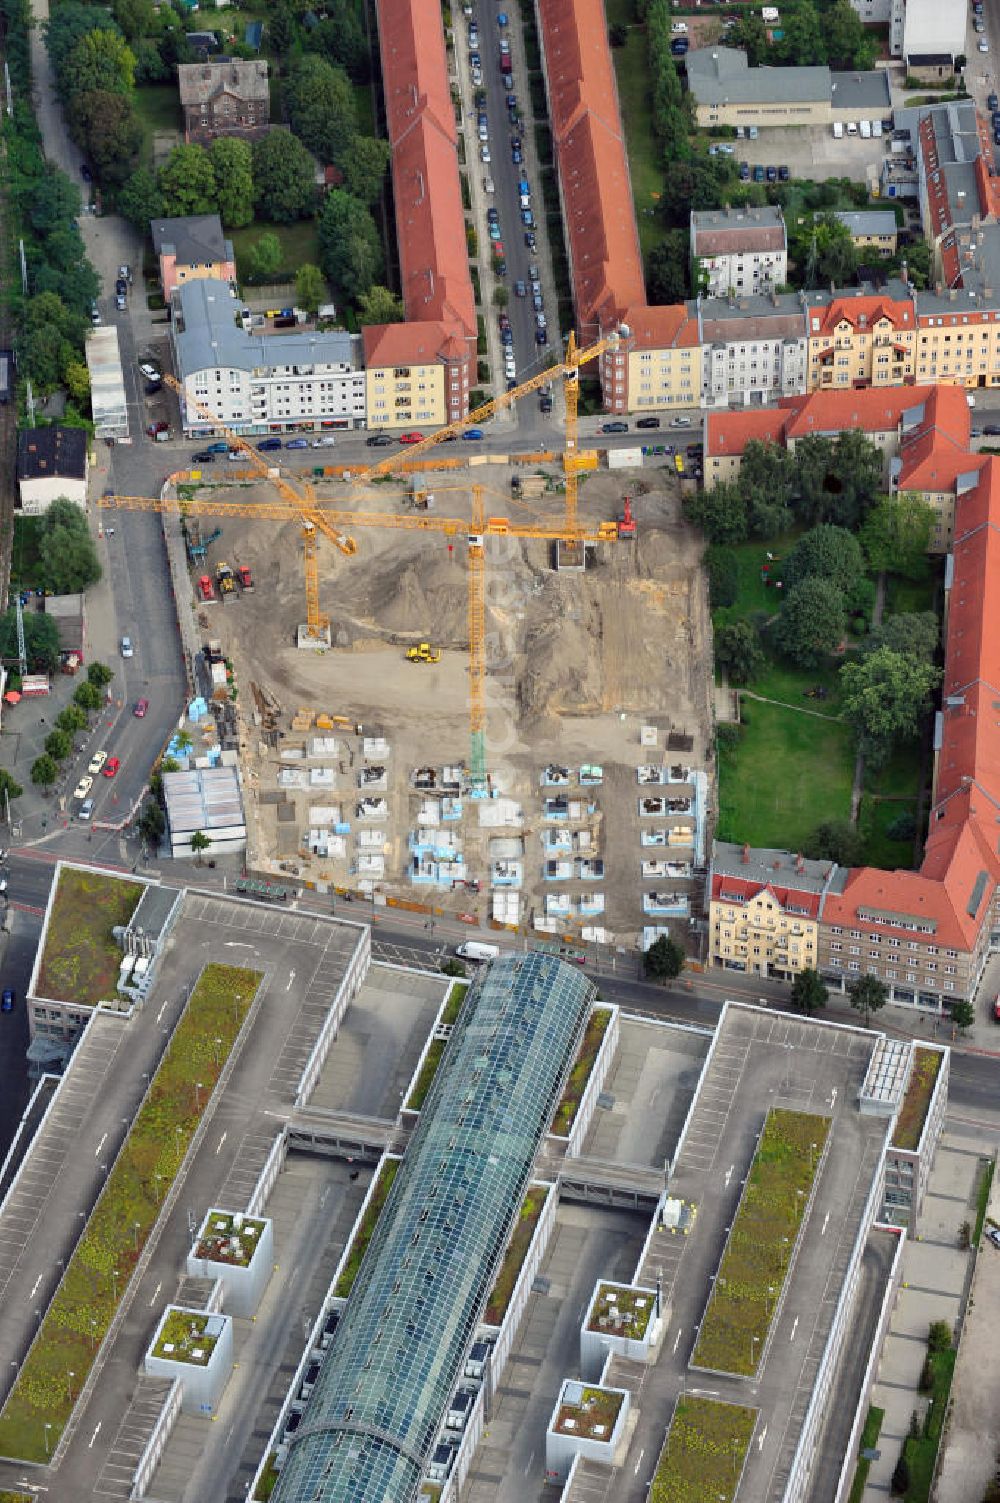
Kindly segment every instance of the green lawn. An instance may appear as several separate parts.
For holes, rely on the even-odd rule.
[[[128,924],[146,887],[142,884],[91,871],[66,869],[61,872],[51,912],[37,987],[38,995],[67,1002],[94,1005],[103,1000],[113,1000],[123,953],[112,933],[113,926]]]
[[[730,1503],[734,1499],[757,1419],[757,1409],[685,1394],[678,1399],[649,1493],[650,1503]]]
[[[370,1196],[364,1217],[353,1240],[350,1253],[335,1287],[335,1296],[345,1298],[349,1295],[361,1267],[364,1255],[367,1249],[399,1168],[401,1160],[393,1158],[383,1158],[375,1186]]]
[[[245,228],[233,230],[231,235],[236,255],[239,281],[243,282],[247,275],[247,255],[250,248],[265,233],[274,233],[282,244],[283,263],[273,279],[277,282],[286,282],[294,279],[296,271],[304,263],[319,264],[319,251],[316,224],[312,218],[287,225],[280,225],[257,221]]]
[[[568,1137],[612,1015],[609,1008],[595,1008],[590,1017],[564,1092],[553,1119],[550,1131],[559,1136]]]
[[[153,138],[155,134],[172,131],[177,133],[179,141],[183,139],[183,118],[176,84],[145,84],[136,89],[134,99],[136,111],[142,123],[144,135],[142,157],[144,164],[151,165],[153,158]]]
[[[957,1352],[953,1347],[942,1352],[930,1355],[929,1360],[933,1376],[932,1401],[926,1413],[920,1435],[916,1438],[908,1436],[904,1443],[904,1452],[910,1467],[910,1484],[905,1495],[906,1503],[927,1503],[934,1474],[936,1460],[947,1409]]]
[[[859,1444],[859,1451],[870,1450],[876,1447],[884,1416],[884,1411],[876,1406],[870,1406]],[[867,1482],[871,1461],[859,1458],[854,1479],[847,1503],[861,1503]]]
[[[42,519],[36,516],[15,515],[11,575],[11,589],[36,587],[39,558],[39,541],[41,533]]]
[[[895,575],[886,576],[885,614],[899,614],[913,612],[929,611],[934,609],[936,588],[936,573],[929,570],[927,578],[917,581],[902,578]]]
[[[375,135],[374,111],[372,89],[370,84],[355,84],[353,88],[355,103],[356,126],[359,134],[371,136]]]
[[[744,543],[729,550],[735,557],[737,574],[737,598],[732,606],[716,608],[713,612],[713,620],[716,630],[734,621],[759,612],[774,616],[780,610],[781,596],[773,587],[764,584],[763,565],[770,563],[771,575],[780,575],[780,561],[790,550],[799,537],[799,530],[794,530],[782,535],[766,544],[756,541]]]
[[[887,832],[889,826],[905,812],[917,817],[920,770],[920,747],[916,742],[899,746],[884,767],[874,771],[866,770],[858,824],[865,841],[865,860],[869,864],[889,869],[912,867],[914,846],[913,839],[901,840],[891,838]]]
[[[793,850],[800,849],[808,834],[825,819],[849,819],[854,760],[853,736],[846,724],[817,718],[796,711],[744,699],[744,709],[749,723],[742,726],[737,747],[720,749],[718,839]]]

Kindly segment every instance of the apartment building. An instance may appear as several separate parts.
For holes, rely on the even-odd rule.
[[[468,259],[458,160],[458,136],[448,74],[441,8],[432,0],[378,0],[378,26],[388,139],[392,149],[392,182],[405,324],[367,327],[364,337],[373,397],[378,403],[378,425],[408,424],[421,412],[440,414],[419,421],[452,421],[466,416],[476,373],[476,306]]]
[[[927,399],[903,414],[899,450],[890,465],[890,484],[894,491],[916,495],[934,509],[934,527],[928,550],[935,554],[947,553],[953,541],[957,499],[976,484],[985,459],[969,449],[971,430],[970,412],[964,391],[954,386],[938,385],[926,389]]]
[[[615,352],[606,352],[601,358],[601,376],[606,405],[613,412],[642,412],[698,406],[702,382],[702,351],[696,303],[690,303],[659,307],[644,305],[626,310],[623,323],[628,332]]]
[[[172,301],[171,339],[175,369],[182,387],[181,416],[185,436],[196,437],[214,433],[221,424],[241,434],[271,434],[314,431],[326,433],[366,427],[366,382],[360,337],[343,330],[324,332],[252,333],[244,326],[250,319],[227,283],[205,278],[186,283],[175,290]],[[217,421],[205,417],[196,404],[209,409]]]
[[[866,255],[889,257],[896,253],[898,242],[898,227],[895,213],[892,209],[884,210],[850,211],[835,211],[834,216],[847,230],[855,247]]]
[[[207,145],[219,136],[238,136],[252,141],[266,134],[269,128],[270,98],[267,61],[257,58],[250,60],[221,58],[190,64],[181,64],[176,68],[186,142]]]
[[[957,58],[965,56],[968,9],[964,4],[941,4],[939,0],[905,0],[902,49],[907,73],[930,82],[945,79],[955,74]]]
[[[805,390],[808,367],[807,315],[797,294],[774,294],[765,296],[702,300],[698,311],[702,346],[702,405],[708,408],[762,405]]]
[[[784,851],[714,842],[708,880],[709,936],[709,962],[724,969],[790,980],[802,969],[817,967],[819,922],[827,893],[836,882],[839,869],[829,861],[813,861]]]
[[[858,14],[863,24],[889,28],[890,56],[897,57],[902,56],[903,48],[906,0],[849,0],[853,8]]]
[[[850,290],[805,293],[809,344],[808,391],[899,385],[914,379],[916,344],[916,311],[912,292],[907,284],[894,279],[883,292],[869,293]]]
[[[763,206],[692,212],[690,230],[691,255],[696,274],[692,284],[709,296],[750,295],[766,293],[787,281],[787,233],[780,207]]]

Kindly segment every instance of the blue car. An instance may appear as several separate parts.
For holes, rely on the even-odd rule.
[[[464,431],[462,435],[463,439],[469,441],[483,440],[484,436],[483,430],[473,427]]]
[[[520,165],[523,160],[522,152],[516,148],[512,148],[512,161],[515,166]]]
[[[271,452],[280,450],[282,447],[282,440],[277,437],[265,438],[265,439],[258,443],[257,448],[259,452]]]
[[[5,1012],[9,1012],[13,1011],[16,1000],[16,994],[14,990],[8,988],[3,990],[2,995],[2,1001],[0,1001],[0,1011]]]
[[[507,27],[509,23],[508,15],[504,12],[500,12],[497,16],[497,23],[499,28],[503,29]]]
[[[294,438],[285,442],[285,448],[290,450],[295,449],[307,449],[309,446],[309,441],[304,438]]]

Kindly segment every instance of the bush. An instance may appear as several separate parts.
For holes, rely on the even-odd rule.
[[[718,545],[710,545],[703,558],[708,579],[710,604],[712,608],[727,607],[735,604],[738,588],[737,554],[733,549]]]
[[[918,1385],[918,1389],[920,1393],[925,1394],[932,1392],[934,1384],[934,1372],[929,1354],[925,1359],[922,1367]]]
[[[939,1320],[930,1324],[927,1343],[930,1355],[937,1355],[951,1348],[953,1339],[952,1328],[948,1322]]]
[[[913,813],[907,811],[897,816],[886,828],[886,834],[889,839],[900,841],[908,841],[914,839],[916,832],[916,819]]]
[[[904,1452],[902,1450],[893,1473],[890,1486],[891,1493],[896,1496],[904,1496],[909,1488],[910,1484],[910,1469]]]

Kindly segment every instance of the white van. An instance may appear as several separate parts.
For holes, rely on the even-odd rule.
[[[834,138],[838,139],[842,139],[844,135],[844,128],[843,123],[838,121],[833,123],[832,130]]]
[[[847,134],[850,136],[856,136],[858,133],[858,127],[856,123],[852,121],[847,123]]]
[[[871,125],[869,121],[865,119],[860,121],[860,136],[864,139],[871,139]]]
[[[475,941],[466,941],[456,947],[455,954],[461,958],[479,962],[485,962],[499,957],[501,952],[499,946],[492,944]]]

